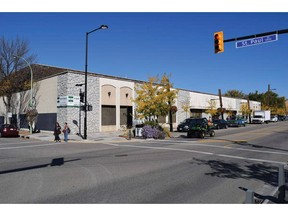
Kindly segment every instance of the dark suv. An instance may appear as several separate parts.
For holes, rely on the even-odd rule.
[[[177,127],[177,131],[180,132],[187,132],[191,121],[192,119],[193,118],[188,118],[186,119],[180,123]]]
[[[228,122],[226,120],[218,119],[214,119],[212,122],[214,126],[215,129],[223,129],[223,128],[227,129],[228,127]]]
[[[212,127],[210,125],[209,127],[208,120],[205,118],[195,118],[190,121],[189,130],[188,128],[187,136],[188,138],[195,137],[203,138],[207,135],[211,136],[209,137],[214,137],[215,135],[215,133]]]

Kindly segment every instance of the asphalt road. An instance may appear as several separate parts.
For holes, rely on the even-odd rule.
[[[204,139],[186,138],[184,133],[174,133],[175,138],[168,140],[140,140],[123,142],[65,143],[57,143],[17,138],[0,138],[0,203],[119,203],[244,203],[246,194],[245,190],[250,189],[256,193],[259,200],[267,199],[273,202],[277,202],[272,196],[277,188],[278,180],[278,167],[283,164],[287,164],[288,154],[288,122],[279,122],[266,125],[250,125],[246,127],[217,130],[214,138],[207,137]]]

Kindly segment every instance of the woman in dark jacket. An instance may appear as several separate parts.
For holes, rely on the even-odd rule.
[[[59,123],[57,122],[56,122],[54,130],[54,134],[55,138],[54,141],[57,142],[61,142],[61,140],[59,136],[61,133],[61,127]]]

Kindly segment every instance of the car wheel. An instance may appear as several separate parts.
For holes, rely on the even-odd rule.
[[[215,135],[215,131],[212,130],[210,133],[210,137],[214,137]]]
[[[201,137],[199,138],[204,138],[205,136],[205,132],[201,131],[203,132],[200,132],[199,136]]]
[[[192,134],[188,132],[187,134],[187,138],[191,138],[192,136],[190,135]]]

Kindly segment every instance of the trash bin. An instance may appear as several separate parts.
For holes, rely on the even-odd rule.
[[[138,137],[142,137],[142,130],[144,126],[144,124],[139,124],[135,125],[135,136]]]

